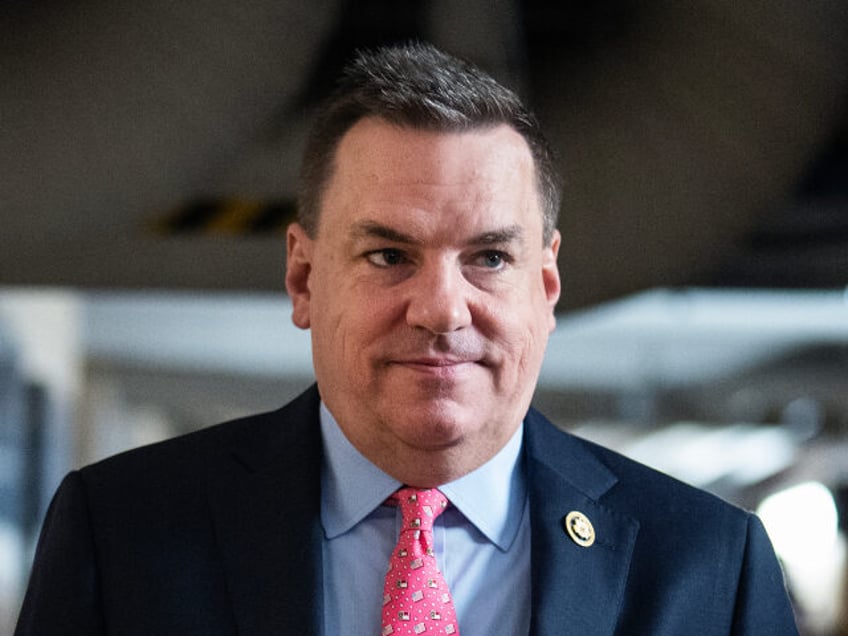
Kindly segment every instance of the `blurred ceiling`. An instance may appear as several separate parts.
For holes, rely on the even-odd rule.
[[[294,1],[152,0],[140,4],[128,0],[5,0],[0,7],[0,285],[69,285],[84,288],[167,288],[283,291],[284,252],[281,228],[290,216],[300,147],[311,110],[353,48],[420,37],[477,62],[527,95],[559,150],[567,187],[561,222],[564,240],[560,261],[566,288],[562,309],[582,307],[651,287],[699,285],[813,288],[844,286],[848,281],[848,86],[848,5],[840,0],[748,0],[582,2],[405,0]]]

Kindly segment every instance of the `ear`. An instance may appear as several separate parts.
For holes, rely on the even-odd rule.
[[[554,311],[561,294],[561,284],[557,261],[558,253],[561,242],[561,235],[558,230],[554,230],[550,245],[543,250],[542,272],[543,284],[548,305],[550,312],[550,332],[554,330],[556,323]]]
[[[313,241],[298,223],[292,223],[287,230],[287,254],[285,284],[293,305],[292,318],[293,323],[299,328],[306,329],[310,328],[310,302],[311,296],[309,283],[312,270]]]

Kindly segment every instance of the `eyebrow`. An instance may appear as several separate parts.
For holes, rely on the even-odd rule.
[[[516,224],[485,232],[471,239],[468,243],[472,245],[487,245],[511,243],[523,243],[524,239],[524,228]]]
[[[379,238],[399,243],[408,244],[415,244],[419,242],[411,236],[385,225],[371,221],[363,221],[353,226],[350,233],[353,239],[370,238]]]
[[[412,236],[385,225],[371,221],[364,221],[353,225],[351,235],[353,239],[368,238],[379,238],[398,243],[414,245],[421,242]],[[486,231],[469,239],[465,243],[469,245],[494,245],[512,243],[524,243],[524,228],[517,224],[508,226]]]

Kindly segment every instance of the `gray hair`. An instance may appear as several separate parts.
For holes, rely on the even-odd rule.
[[[478,68],[424,43],[412,43],[359,53],[345,69],[335,90],[320,110],[306,143],[301,168],[298,204],[298,218],[305,231],[313,237],[317,234],[322,196],[332,174],[336,149],[345,133],[362,118],[377,117],[399,126],[439,132],[460,132],[506,124],[516,130],[528,144],[534,161],[538,191],[542,205],[544,245],[549,245],[556,226],[561,194],[560,179],[554,167],[551,152],[535,117],[523,104],[515,93]]]

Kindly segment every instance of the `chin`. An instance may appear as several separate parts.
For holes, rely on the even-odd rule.
[[[427,427],[419,427],[412,430],[408,429],[401,431],[399,436],[406,445],[417,450],[431,452],[438,452],[459,446],[465,438],[464,430],[453,426],[431,425]]]
[[[461,407],[453,403],[445,404],[430,402],[413,406],[405,412],[397,414],[398,430],[402,432],[401,436],[410,444],[420,448],[426,448],[435,450],[457,445],[471,432],[480,427],[482,423],[476,420],[479,416],[479,412],[475,414],[472,409]]]

